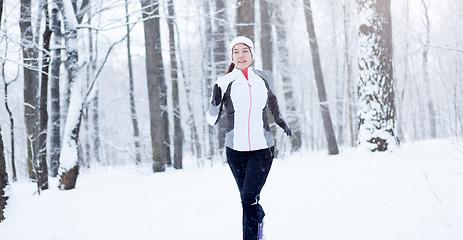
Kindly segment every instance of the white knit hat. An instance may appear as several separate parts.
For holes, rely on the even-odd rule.
[[[250,49],[253,59],[254,61],[254,46],[253,41],[248,38],[243,36],[239,36],[237,37],[236,37],[230,42],[229,47],[229,51],[231,54],[231,59],[233,59],[233,47],[237,44],[242,43],[248,46]]]

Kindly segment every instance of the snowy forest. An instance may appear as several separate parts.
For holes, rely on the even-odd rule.
[[[275,88],[282,113],[293,133],[289,139],[273,122],[271,127],[274,134],[278,158],[309,152],[322,152],[327,155],[342,155],[344,149],[363,148],[375,153],[396,151],[402,144],[433,139],[463,140],[463,0],[443,0],[213,0],[1,0],[0,21],[0,222],[9,196],[4,191],[9,184],[19,181],[32,181],[38,194],[52,188],[63,190],[75,189],[80,173],[104,167],[132,166],[154,174],[188,166],[200,169],[225,163],[223,120],[215,128],[206,124],[205,113],[210,102],[211,89],[217,77],[224,75],[231,61],[228,44],[233,37],[241,35],[251,38],[255,45],[255,68],[271,71],[275,78]],[[60,184],[50,185],[55,180]]]

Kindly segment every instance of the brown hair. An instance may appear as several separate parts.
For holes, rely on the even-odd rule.
[[[227,74],[233,71],[233,70],[235,66],[236,65],[232,62],[229,67],[227,72],[225,73]]]

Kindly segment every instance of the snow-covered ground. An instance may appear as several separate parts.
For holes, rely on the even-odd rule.
[[[321,240],[336,240],[340,239],[367,240],[463,240],[463,142],[453,143],[449,140],[435,140],[403,145],[393,153],[371,153],[357,149],[344,149],[339,156],[328,156],[324,153],[299,153],[283,159],[276,159],[262,193],[262,204],[267,213],[265,231],[268,240],[306,239]],[[154,174],[136,167],[104,168],[84,172],[80,175],[76,189],[69,191],[60,191],[53,187],[57,179],[52,180],[52,188],[37,196],[35,184],[24,182],[12,183],[5,221],[0,224],[0,240],[133,240],[183,240],[187,239],[210,240],[241,240],[241,209],[238,191],[228,166],[222,165],[212,168],[198,169],[192,167],[179,171],[170,170],[164,173]]]

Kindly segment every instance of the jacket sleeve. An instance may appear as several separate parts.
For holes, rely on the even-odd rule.
[[[209,108],[206,114],[206,119],[209,125],[214,126],[219,121],[221,114],[221,113],[223,106],[223,100],[222,102],[223,96],[223,92],[220,87],[216,82],[215,84],[212,91],[212,95],[211,95]]]
[[[280,112],[279,106],[278,103],[277,98],[274,92],[274,82],[273,75],[268,71],[260,71],[259,74],[264,80],[268,90],[268,100],[267,105],[274,118],[276,124],[282,128],[283,129],[284,129],[288,126]]]
[[[271,89],[269,89],[268,94],[268,102],[267,104],[274,118],[276,124],[282,128],[283,129],[287,128],[287,124],[284,120],[283,117],[280,112],[279,105],[278,107],[278,102],[276,97]]]

